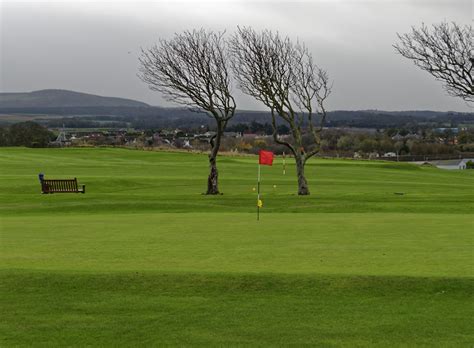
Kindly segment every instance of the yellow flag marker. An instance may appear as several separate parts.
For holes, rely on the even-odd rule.
[[[262,200],[259,199],[257,202],[257,206],[260,208],[264,207],[263,206],[263,204]]]

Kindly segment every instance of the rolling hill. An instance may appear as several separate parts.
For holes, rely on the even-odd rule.
[[[108,117],[110,121],[127,122],[133,127],[142,129],[151,128],[176,127],[184,127],[191,128],[203,125],[214,126],[214,120],[204,113],[196,113],[182,107],[168,107],[154,106],[134,100],[114,97],[106,97],[66,90],[52,89],[47,89],[28,93],[0,93],[0,124],[9,124],[23,121],[29,115],[42,118],[35,121],[49,127],[55,127],[59,124],[68,127],[77,127],[76,120],[90,121],[97,117]],[[441,112],[426,110],[402,111],[362,110],[356,111],[346,110],[329,111],[326,126],[331,127],[350,127],[373,128],[408,127],[424,124],[434,127],[455,127],[459,124],[474,124],[474,113],[448,112]],[[235,117],[228,124],[259,122],[264,123],[271,122],[270,112],[237,109]],[[276,122],[282,124],[281,119]]]
[[[107,97],[73,91],[57,89],[47,89],[26,93],[0,93],[0,108],[18,108],[41,107],[122,107],[148,107],[149,105],[145,103],[129,99],[111,97]]]

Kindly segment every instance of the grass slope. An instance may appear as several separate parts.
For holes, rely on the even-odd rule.
[[[283,177],[278,159],[273,167],[262,167],[264,203],[260,222],[255,221],[255,157],[224,157],[219,160],[222,196],[212,197],[203,196],[207,168],[205,155],[106,149],[34,149],[0,148],[0,309],[0,346],[222,345],[409,346],[472,346],[474,342],[472,293],[473,287],[473,243],[474,173],[470,171],[447,171],[404,164],[365,161],[317,160],[310,162],[307,169],[312,196],[302,197],[295,196],[294,167]],[[39,171],[52,178],[75,177],[88,186],[86,195],[40,195],[37,177]]]

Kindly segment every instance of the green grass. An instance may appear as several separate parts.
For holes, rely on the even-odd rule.
[[[434,346],[471,347],[474,343],[473,271],[474,267],[474,171],[448,171],[387,162],[339,160],[313,160],[306,166],[312,196],[297,197],[293,165],[283,177],[279,160],[271,167],[262,167],[263,207],[259,223],[255,218],[255,196],[256,157],[220,157],[219,162],[222,196],[204,197],[207,170],[206,155],[137,151],[121,149],[36,149],[2,148],[0,156],[0,346],[87,346],[185,345],[216,346],[239,345],[259,346],[314,345],[327,347],[382,346]],[[41,195],[37,175],[41,171],[51,178],[75,177],[86,186],[86,194]]]

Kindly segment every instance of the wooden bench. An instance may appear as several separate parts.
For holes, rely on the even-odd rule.
[[[85,193],[85,184],[80,189],[77,183],[77,178],[72,179],[40,179],[42,192],[43,194],[54,193]]]

